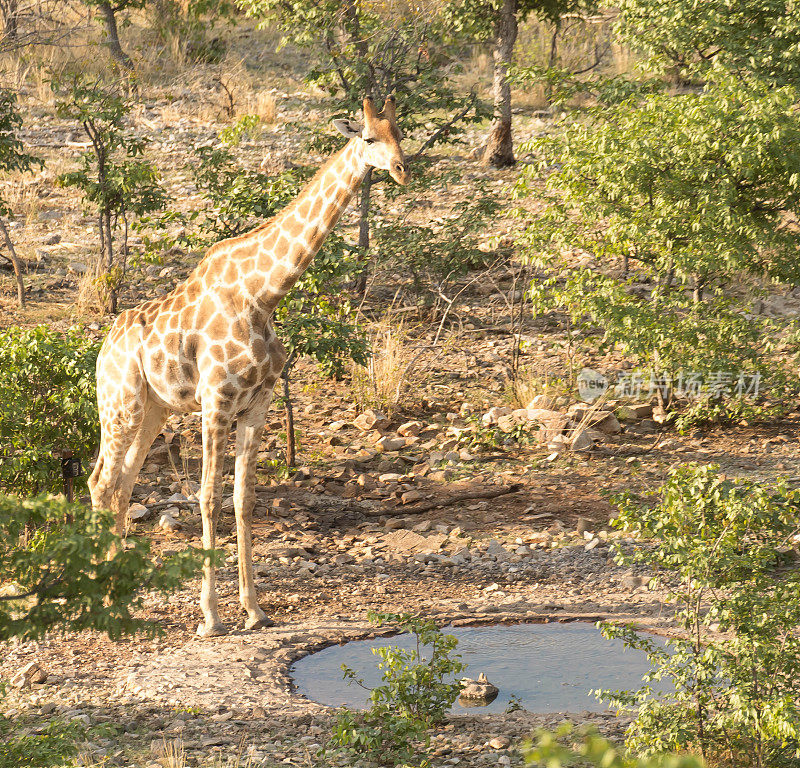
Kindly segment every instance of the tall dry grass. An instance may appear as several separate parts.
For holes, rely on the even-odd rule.
[[[353,394],[361,407],[372,407],[391,415],[408,402],[425,383],[425,373],[433,360],[445,348],[445,344],[432,345],[416,338],[407,324],[388,313],[382,319],[372,324],[368,330],[368,338],[371,351],[371,356],[366,366],[354,366],[352,374]]]

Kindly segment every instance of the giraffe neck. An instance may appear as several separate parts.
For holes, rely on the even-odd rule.
[[[261,295],[254,297],[271,312],[288,292],[308,266],[354,196],[367,172],[363,143],[352,138],[349,143],[322,167],[293,203],[280,213],[264,228],[255,232],[259,246],[257,260],[258,270],[263,272],[265,279]]]

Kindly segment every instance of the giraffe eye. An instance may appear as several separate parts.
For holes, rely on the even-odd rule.
[[[375,141],[375,139],[373,138],[366,138],[364,139],[367,144],[373,144]]]

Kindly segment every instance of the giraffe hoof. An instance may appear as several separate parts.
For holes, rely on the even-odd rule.
[[[262,617],[248,618],[245,623],[245,629],[250,630],[263,629],[275,626],[275,622],[265,616]]]
[[[221,623],[216,623],[208,626],[203,622],[201,622],[198,627],[197,631],[197,635],[204,638],[211,638],[226,635],[228,632],[227,628]]]

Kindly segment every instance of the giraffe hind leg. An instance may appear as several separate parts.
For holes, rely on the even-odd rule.
[[[93,509],[110,509],[115,512],[117,534],[123,536],[125,531],[124,512],[119,515],[118,492],[120,480],[124,467],[126,455],[136,439],[144,419],[143,403],[136,397],[132,397],[109,413],[104,414],[102,421],[101,447],[95,468],[90,479],[90,487]],[[117,509],[115,509],[115,495],[117,499]]]
[[[237,420],[234,501],[237,529],[237,535],[240,603],[249,616],[244,627],[251,629],[268,627],[274,625],[258,604],[254,581],[252,557],[252,513],[255,501],[255,475],[257,455],[272,393],[273,382],[264,386],[264,392],[258,404]]]
[[[115,515],[118,530],[126,526],[126,517],[132,491],[146,457],[153,442],[162,429],[166,419],[167,410],[149,400],[145,405],[143,418],[132,442],[125,454],[118,480],[111,498],[111,508]]]

